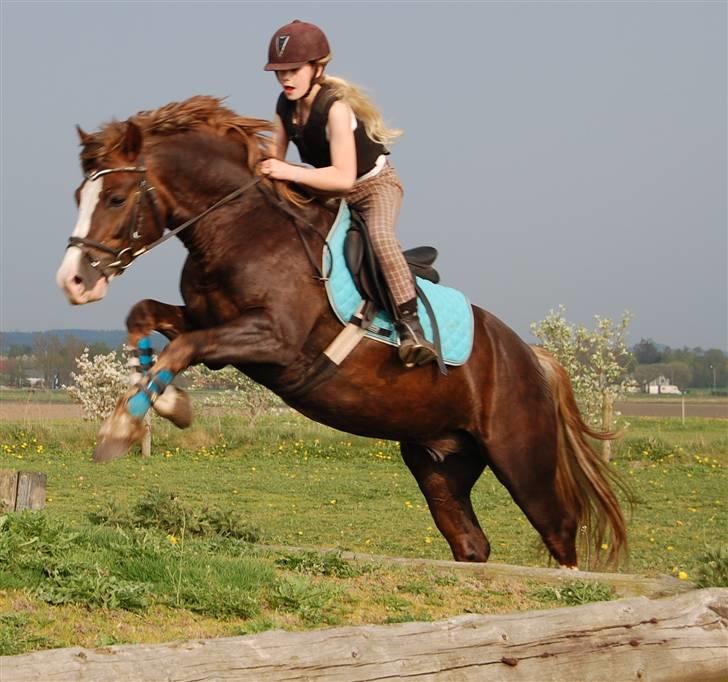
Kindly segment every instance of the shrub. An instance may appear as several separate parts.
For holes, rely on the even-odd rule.
[[[365,572],[366,568],[359,568],[341,558],[341,552],[330,552],[323,554],[312,552],[306,552],[299,554],[288,554],[276,560],[275,564],[279,567],[306,574],[315,575],[332,576],[342,578],[354,577]]]
[[[51,575],[49,581],[37,588],[36,595],[42,600],[55,605],[71,603],[111,609],[121,609],[133,611],[139,611],[146,608],[149,591],[147,586],[141,583],[123,580],[107,573],[96,566],[93,571],[86,571],[69,575],[64,571]]]
[[[96,525],[116,526],[121,528],[158,529],[171,536],[178,536],[183,532],[189,535],[206,536],[213,535],[250,542],[256,542],[261,538],[259,529],[245,521],[239,513],[233,510],[222,510],[215,508],[194,509],[185,504],[177,494],[157,488],[151,488],[129,509],[123,509],[112,501],[101,508],[88,514],[88,518]]]
[[[698,576],[695,582],[698,587],[728,587],[728,548],[723,547],[709,548],[697,558],[700,565],[698,569]]]
[[[551,602],[559,602],[567,606],[579,605],[594,602],[611,600],[614,595],[613,590],[610,586],[597,582],[575,581],[559,586],[549,586],[539,589],[532,593],[533,597],[542,601]]]
[[[193,390],[215,391],[203,399],[204,405],[219,407],[226,407],[242,411],[254,419],[274,407],[279,407],[283,405],[281,399],[265,387],[257,383],[233,367],[226,367],[220,370],[214,371],[207,368],[203,365],[198,365],[185,370],[185,379]]]
[[[628,381],[627,368],[631,355],[626,346],[625,339],[631,316],[627,311],[616,325],[611,319],[595,316],[596,326],[592,331],[581,325],[575,326],[566,320],[564,307],[560,305],[557,311],[552,310],[544,320],[531,324],[531,331],[540,341],[544,349],[553,354],[569,375],[576,399],[587,422],[604,430],[612,430],[613,424],[604,422],[605,404],[611,405],[613,401],[623,394]]]
[[[97,420],[104,419],[112,413],[119,397],[129,385],[129,373],[125,357],[121,357],[114,351],[107,354],[101,354],[90,357],[88,347],[76,360],[77,372],[71,372],[71,376],[74,381],[74,385],[64,387],[73,400],[81,404],[85,420]]]

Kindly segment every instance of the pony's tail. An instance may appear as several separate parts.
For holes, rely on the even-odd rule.
[[[557,425],[557,447],[556,490],[567,509],[575,510],[578,521],[578,544],[583,545],[585,540],[594,565],[605,563],[615,565],[627,554],[627,540],[625,520],[614,488],[621,489],[629,500],[631,495],[624,481],[602,458],[589,441],[586,436],[599,440],[613,440],[618,434],[597,431],[585,423],[579,411],[567,373],[554,356],[541,348],[532,346],[550,388],[556,411]],[[602,561],[605,544],[607,549],[606,562]]]

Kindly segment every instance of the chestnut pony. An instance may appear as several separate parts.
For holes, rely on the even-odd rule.
[[[107,460],[124,454],[144,433],[141,416],[153,401],[155,410],[181,427],[190,423],[189,401],[182,391],[166,384],[187,367],[201,362],[215,369],[230,364],[281,396],[290,406],[314,420],[351,433],[399,441],[403,458],[425,497],[437,527],[449,543],[455,560],[487,561],[491,548],[471,505],[470,490],[488,465],[540,535],[556,563],[567,568],[577,566],[576,531],[587,533],[596,553],[606,540],[613,560],[626,545],[625,522],[614,492],[614,476],[587,439],[611,437],[591,430],[580,417],[567,374],[552,356],[523,342],[510,328],[486,311],[474,306],[474,347],[468,362],[441,375],[436,365],[404,369],[393,347],[364,338],[332,376],[310,390],[301,391],[322,352],[343,329],[330,308],[321,278],[320,255],[334,212],[321,201],[304,201],[286,185],[256,176],[256,164],[265,154],[268,122],[238,116],[215,98],[201,96],[107,124],[91,135],[79,130],[84,181],[77,192],[80,216],[56,279],[73,305],[103,299],[109,281],[170,230],[186,225],[177,235],[189,252],[181,277],[182,307],[148,299],[136,303],[127,316],[128,344],[135,348],[155,329],[171,340],[150,370],[148,388],[131,387],[101,429],[94,459]],[[148,399],[141,411],[131,408]]]

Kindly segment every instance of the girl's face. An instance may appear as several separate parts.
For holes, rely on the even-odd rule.
[[[309,89],[315,72],[314,66],[310,64],[305,64],[297,69],[283,70],[277,70],[275,73],[278,80],[282,87],[286,98],[291,101],[295,101],[300,99],[305,96]]]

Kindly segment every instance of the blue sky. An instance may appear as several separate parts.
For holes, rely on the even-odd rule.
[[[391,157],[404,183],[405,197],[398,233],[404,247],[427,243],[439,248],[444,283],[462,289],[472,302],[491,311],[530,341],[529,325],[563,303],[570,320],[590,325],[594,314],[617,318],[626,310],[632,311],[631,342],[647,336],[672,346],[728,347],[726,25],[726,2],[349,2],[345,3],[201,2],[12,2],[2,0],[2,158],[0,331],[58,328],[119,328],[134,301],[148,297],[179,303],[177,287],[184,251],[173,241],[138,262],[124,278],[113,282],[106,300],[86,307],[69,307],[53,280],[75,220],[74,190],[80,180],[75,123],[91,131],[104,122],[200,93],[228,97],[228,104],[244,115],[271,117],[279,89],[272,75],[262,71],[270,36],[277,27],[297,17],[317,23],[328,33],[334,56],[329,72],[365,85],[391,125],[405,130]]]

